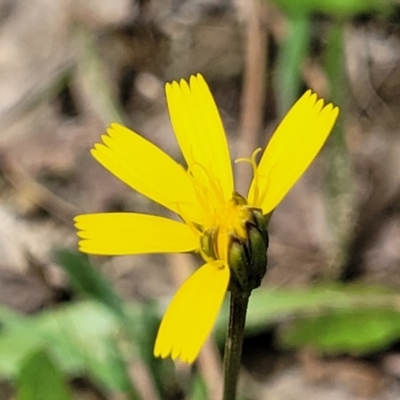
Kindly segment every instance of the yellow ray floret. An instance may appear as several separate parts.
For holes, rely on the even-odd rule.
[[[183,79],[179,82],[166,83],[166,95],[171,122],[178,142],[185,159],[195,178],[201,180],[202,171],[196,168],[195,165],[200,165],[207,170],[221,188],[224,196],[223,200],[227,201],[231,198],[233,191],[233,176],[229,151],[226,137],[218,110],[207,84],[201,75],[191,76],[189,84]]]
[[[78,235],[80,239],[79,246],[80,251],[91,254],[104,255],[120,255],[154,253],[188,252],[197,249],[199,239],[189,227],[185,224],[165,218],[151,215],[132,213],[103,213],[99,214],[90,214],[77,216],[75,219],[75,225],[78,230]]]
[[[114,122],[107,131],[107,135],[102,136],[103,144],[97,143],[91,153],[95,159],[118,178],[140,193],[177,213],[184,212],[192,221],[201,222],[204,214],[198,203],[192,183],[187,173],[182,166],[175,161],[159,148],[136,133]]]
[[[203,266],[187,279],[185,283],[181,286],[171,302],[164,316],[159,329],[154,351],[155,356],[159,356],[163,358],[170,356],[174,359],[179,358],[182,362],[192,363],[198,355],[202,346],[209,335],[214,324],[226,292],[230,276],[230,271],[226,266],[214,263],[210,263]]]
[[[318,153],[329,135],[338,116],[339,109],[331,104],[325,106],[322,99],[318,100],[317,95],[308,90],[292,107],[279,125],[272,137],[261,159],[257,169],[258,180],[253,179],[248,196],[249,203],[261,208],[264,214],[268,214],[276,207],[291,188],[306,170]],[[259,196],[254,195],[258,184]]]

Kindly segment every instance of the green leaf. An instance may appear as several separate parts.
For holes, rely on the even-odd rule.
[[[304,0],[300,1],[288,0],[273,0],[284,12],[290,16],[296,16],[319,12],[339,17],[351,17],[357,14],[363,13],[380,12],[387,13],[395,3],[393,0],[323,0],[325,1],[317,0]]]
[[[16,377],[20,370],[20,366],[26,356],[34,351],[41,346],[43,342],[43,338],[33,327],[28,317],[21,316],[5,308],[0,307],[0,323],[2,327],[0,338],[0,372],[3,377]]]
[[[65,305],[57,309],[46,311],[39,315],[28,317],[18,315],[0,307],[0,323],[4,326],[0,333],[0,375],[6,378],[15,379],[18,375],[25,358],[31,353],[40,349],[45,349],[57,362],[63,373],[77,375],[82,374],[90,376],[99,386],[110,391],[128,393],[131,400],[139,398],[131,381],[126,364],[135,354],[131,345],[135,337],[129,336],[129,342],[123,341],[128,337],[122,334],[125,325],[110,308],[98,302],[87,301]],[[143,315],[144,311],[140,306],[133,304],[129,309],[129,315],[132,325],[140,327],[140,330],[145,330]]]
[[[43,350],[38,350],[27,357],[22,364],[18,380],[18,393],[17,400],[70,400],[73,399],[60,371],[53,362]]]
[[[73,374],[82,373],[88,374],[109,390],[124,392],[130,383],[121,368],[121,361],[120,356],[115,349],[118,334],[121,328],[119,321],[109,309],[98,303],[90,302],[72,304],[56,310],[47,311],[35,317],[19,317],[0,308],[0,319],[4,326],[0,336],[0,374],[5,377],[14,378],[18,375],[25,358],[29,354],[38,349],[45,349],[54,357],[64,372]]]
[[[89,262],[86,257],[80,253],[70,251],[70,250],[63,249],[56,252],[56,258],[59,264],[67,274],[74,288],[78,291],[106,305],[118,315],[121,317],[125,318],[125,314],[123,309],[122,302],[109,283]]]
[[[393,310],[371,309],[365,309],[361,310],[339,311],[330,314],[318,316],[314,318],[298,319],[285,328],[281,334],[281,342],[284,346],[294,348],[299,347],[310,346],[325,353],[333,354],[344,353],[360,354],[383,349],[387,344],[397,340],[400,336],[400,314]]]
[[[44,313],[36,318],[35,327],[44,337],[48,347],[54,353],[64,370],[76,373],[84,372],[94,377],[96,381],[110,390],[125,392],[130,383],[121,371],[120,365],[116,365],[119,355],[115,353],[116,343],[121,327],[119,321],[111,310],[99,303],[85,302],[71,305],[55,311]]]
[[[311,317],[316,315],[331,314],[333,310],[353,310],[377,308],[395,310],[398,299],[398,294],[388,289],[382,287],[362,285],[327,284],[304,289],[274,289],[254,290],[250,299],[248,316],[246,326],[248,330],[256,332],[260,330],[261,326],[282,321],[294,317]]]

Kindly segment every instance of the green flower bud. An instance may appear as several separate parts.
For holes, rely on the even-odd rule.
[[[231,278],[229,286],[229,290],[236,293],[249,292],[260,286],[261,281],[265,274],[267,269],[267,250],[269,241],[268,236],[266,221],[260,209],[250,208],[250,217],[245,223],[245,228],[247,235],[246,239],[236,236],[231,236],[230,246],[228,252],[228,261],[231,271]]]

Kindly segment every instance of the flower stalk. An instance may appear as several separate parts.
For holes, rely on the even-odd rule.
[[[225,346],[224,361],[224,383],[223,400],[235,400],[236,398],[237,385],[240,367],[246,315],[250,292],[243,292],[241,293],[231,292],[230,303],[230,310],[229,321]]]

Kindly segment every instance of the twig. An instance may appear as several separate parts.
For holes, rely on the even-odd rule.
[[[74,206],[53,193],[48,189],[39,183],[24,170],[17,162],[13,160],[0,150],[0,169],[7,181],[31,201],[38,206],[46,211],[67,225],[73,225],[73,217],[78,213]]]
[[[267,66],[266,62],[268,42],[267,39],[267,32],[264,19],[266,12],[264,3],[259,0],[240,0],[239,8],[244,9],[246,18],[246,31],[245,66],[243,80],[243,88],[241,102],[240,129],[239,148],[241,157],[249,157],[258,145],[258,136],[261,128],[265,97],[266,87],[266,72]],[[237,171],[237,192],[244,193],[247,189],[250,179],[250,170],[239,167]]]

